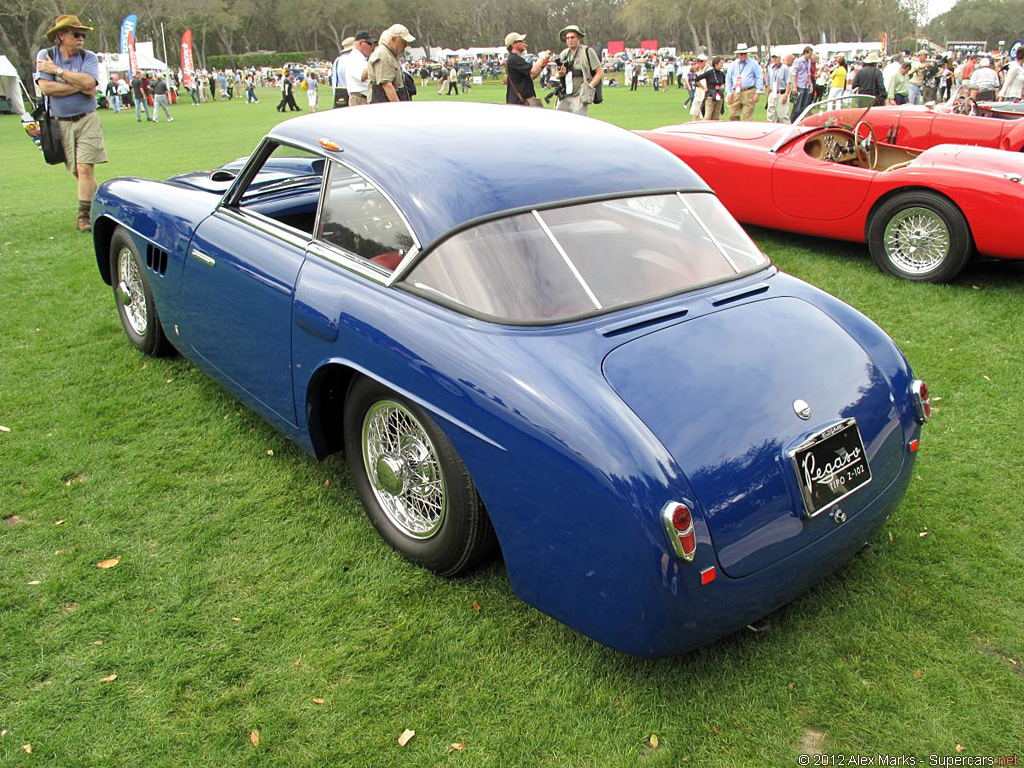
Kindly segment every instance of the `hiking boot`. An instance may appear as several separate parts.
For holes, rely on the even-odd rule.
[[[76,223],[76,229],[80,232],[91,232],[91,201],[80,201],[78,215]]]

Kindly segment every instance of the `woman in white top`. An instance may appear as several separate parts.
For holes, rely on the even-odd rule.
[[[1002,89],[999,94],[999,100],[1020,100],[1024,95],[1024,45],[1018,47],[1015,59],[1009,66]]]

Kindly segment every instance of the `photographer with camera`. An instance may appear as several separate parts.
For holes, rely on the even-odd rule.
[[[550,58],[550,51],[543,51],[532,66],[523,58],[527,48],[525,35],[511,31],[505,38],[505,43],[509,53],[506,62],[506,79],[507,86],[506,103],[534,107],[544,107],[536,93],[533,81],[547,65]]]
[[[560,37],[568,47],[560,53],[558,59],[559,65],[558,74],[562,79],[564,95],[560,95],[555,109],[587,116],[589,104],[594,103],[595,88],[602,82],[603,70],[600,59],[592,48],[581,44],[584,34],[577,25],[570,25],[561,30]]]

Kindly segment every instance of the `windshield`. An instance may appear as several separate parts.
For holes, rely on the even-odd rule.
[[[776,151],[787,143],[811,130],[821,128],[843,128],[852,131],[858,122],[866,118],[869,110],[875,103],[874,97],[869,95],[852,94],[833,99],[816,102],[807,107],[788,131],[784,133],[776,143],[772,151]]]
[[[402,284],[420,294],[470,314],[516,324],[549,323],[606,311],[724,281],[768,267],[769,262],[712,193],[688,193],[623,198],[526,213],[489,221],[452,236],[428,254],[412,268]]]

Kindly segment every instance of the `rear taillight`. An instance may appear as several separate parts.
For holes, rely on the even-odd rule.
[[[678,556],[688,561],[693,561],[696,548],[695,532],[691,512],[684,504],[676,502],[669,502],[662,511],[662,518],[666,533],[673,549]]]
[[[922,380],[915,380],[912,385],[912,392],[918,420],[922,424],[929,420],[931,416],[931,407],[927,385]]]

